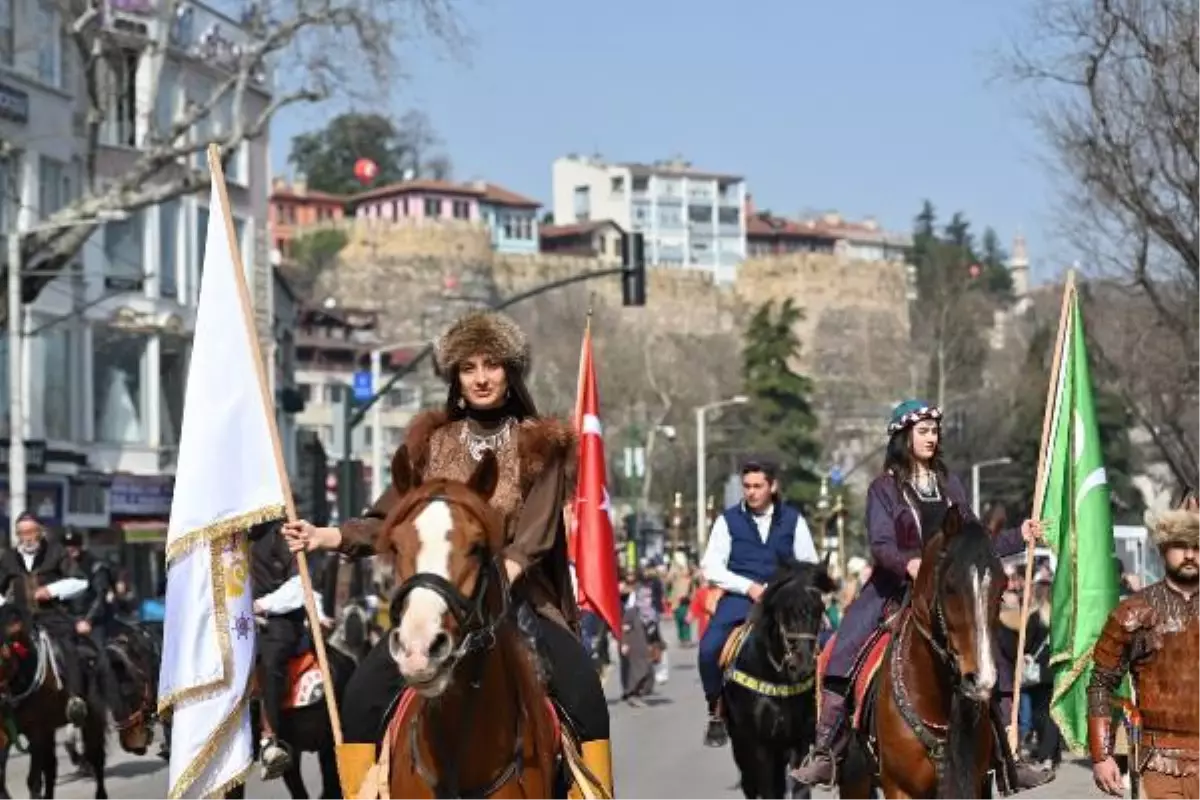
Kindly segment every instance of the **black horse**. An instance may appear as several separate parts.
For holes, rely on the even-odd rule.
[[[334,739],[325,701],[321,699],[309,705],[284,711],[281,716],[277,737],[292,753],[292,764],[281,777],[292,798],[306,798],[310,797],[301,772],[302,753],[313,753],[317,755],[322,777],[321,798],[341,798]],[[347,684],[356,666],[355,658],[331,644],[326,647],[326,655],[331,670],[335,696],[340,705]],[[260,702],[256,697],[251,706],[251,717],[255,755],[257,760],[262,727],[262,714]],[[234,793],[229,797],[245,796]]]
[[[740,771],[742,791],[747,798],[782,798],[789,795],[788,772],[810,748],[815,735],[816,710],[815,691],[817,640],[824,612],[823,596],[836,588],[827,571],[827,561],[819,565],[788,560],[781,563],[763,595],[751,612],[745,637],[727,672],[722,703],[735,761]]]

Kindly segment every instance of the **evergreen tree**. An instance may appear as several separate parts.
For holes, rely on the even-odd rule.
[[[1012,300],[1012,281],[1007,262],[1008,255],[1000,244],[999,238],[994,229],[987,227],[981,239],[980,264],[982,271],[981,278],[987,292],[998,299]]]
[[[764,304],[752,316],[745,334],[743,365],[750,420],[749,450],[779,460],[782,492],[788,500],[808,509],[819,492],[819,478],[814,469],[822,452],[815,436],[818,424],[811,402],[813,387],[810,380],[794,371],[789,364],[799,356],[801,346],[793,328],[804,316],[789,297],[776,309],[774,301]]]

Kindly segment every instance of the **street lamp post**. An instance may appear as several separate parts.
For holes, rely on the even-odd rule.
[[[57,229],[95,225],[107,221],[118,221],[129,216],[124,212],[116,212],[92,218],[43,223],[23,229],[20,223],[22,209],[19,200],[9,204],[12,223],[7,242],[7,350],[9,381],[9,503],[10,542],[16,543],[17,518],[27,510],[27,471],[24,435],[27,412],[24,401],[25,373],[23,366],[24,327],[24,306],[21,295],[24,269],[21,260],[21,240],[24,235]]]
[[[707,536],[704,522],[705,518],[705,501],[707,489],[706,462],[706,414],[710,411],[733,405],[740,405],[748,402],[748,396],[738,395],[727,399],[695,407],[697,438],[697,458],[696,471],[697,479],[696,502],[696,536],[698,552],[702,556]]]
[[[1012,459],[1008,457],[1000,458],[982,461],[972,464],[971,470],[972,492],[972,508],[975,515],[978,519],[981,513],[981,502],[980,473],[982,468],[992,466],[1006,465],[1012,463]]]

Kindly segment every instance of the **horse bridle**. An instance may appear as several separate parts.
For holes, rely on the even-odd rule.
[[[798,669],[801,665],[800,658],[797,648],[800,642],[807,641],[816,641],[820,638],[818,633],[799,632],[788,631],[781,622],[777,621],[777,626],[784,653],[782,658],[777,662],[770,648],[766,648],[768,657],[773,668],[782,673],[789,663],[793,665]],[[815,593],[820,597],[820,592],[812,587],[806,587],[807,592]]]
[[[391,617],[394,624],[398,623],[406,599],[416,588],[431,591],[444,600],[460,631],[461,642],[446,660],[444,669],[451,671],[470,656],[481,656],[497,645],[497,629],[509,619],[511,604],[499,561],[484,544],[472,549],[471,555],[479,560],[479,574],[471,597],[466,597],[447,579],[433,573],[416,573],[402,583],[395,593],[391,605]],[[462,735],[452,748],[443,725],[439,727],[435,753],[447,767],[442,780],[434,776],[421,761],[418,737],[421,714],[413,714],[409,727],[409,747],[412,769],[433,791],[437,798],[487,798],[523,772],[523,740],[522,715],[517,713],[513,755],[509,762],[485,787],[464,792],[458,787],[458,767],[468,738]],[[501,610],[493,617],[489,617],[485,605],[489,588],[494,580],[501,590]],[[473,691],[481,687],[484,659],[474,658],[468,687]],[[412,509],[410,517],[430,503],[439,501],[458,506],[473,514],[472,509],[441,494],[428,497],[422,506]],[[465,703],[461,730],[469,729],[479,702]],[[452,759],[441,758],[444,752],[454,753]]]
[[[947,551],[944,546],[936,560],[934,569],[932,599],[928,604],[931,617],[932,627],[928,629],[916,616],[914,607],[909,615],[913,625],[934,651],[938,658],[951,673],[955,680],[956,692],[960,688],[962,683],[958,665],[957,651],[950,637],[948,623],[946,619],[942,594],[942,580],[944,563]],[[909,606],[913,606],[913,587],[909,587]]]

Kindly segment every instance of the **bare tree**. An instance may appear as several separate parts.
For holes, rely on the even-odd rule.
[[[1197,228],[1200,196],[1200,52],[1198,11],[1194,0],[1049,0],[1036,4],[1030,38],[1015,49],[1009,62],[1017,77],[1039,92],[1037,119],[1064,178],[1063,229],[1070,241],[1087,257],[1089,268],[1118,282],[1125,291],[1142,296],[1154,320],[1155,347],[1167,347],[1179,357],[1167,367],[1176,385],[1168,395],[1196,398],[1200,357],[1200,233]],[[1128,348],[1097,337],[1098,355],[1109,367],[1105,372],[1156,440],[1179,480],[1196,481],[1197,440],[1174,431],[1173,407],[1143,394],[1148,390],[1142,365],[1121,358],[1145,348]],[[1194,401],[1188,416],[1195,417]]]
[[[453,46],[461,42],[451,0],[268,0],[251,4],[241,19],[248,43],[236,44],[219,35],[201,35],[197,46],[182,50],[171,36],[191,10],[184,0],[167,0],[153,5],[155,24],[142,36],[108,26],[92,0],[57,0],[58,16],[73,47],[83,97],[85,142],[83,192],[75,201],[51,215],[51,224],[91,220],[116,212],[131,212],[207,188],[209,176],[201,154],[214,142],[228,160],[242,144],[265,136],[275,115],[287,107],[323,102],[334,96],[386,98],[388,84],[397,74],[400,44],[413,37],[428,36]],[[96,225],[80,224],[30,233],[22,239],[22,262],[29,272],[23,298],[30,302],[64,267],[93,233]],[[136,150],[119,174],[104,174],[99,160],[105,123],[129,114],[130,103],[135,103],[138,140],[129,142]],[[189,91],[186,105],[164,126],[156,111],[179,87],[164,78],[171,63],[204,64],[194,70],[213,69],[217,77],[206,92]],[[149,61],[152,78],[144,99],[121,85],[122,68]],[[20,147],[20,142],[7,142],[4,151]]]

